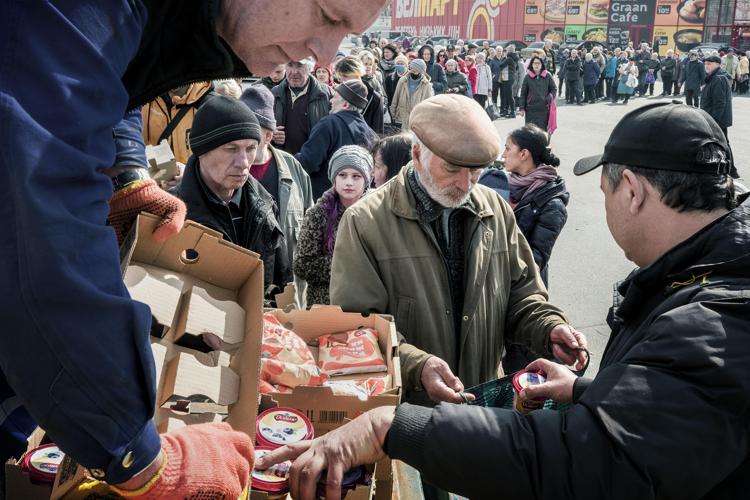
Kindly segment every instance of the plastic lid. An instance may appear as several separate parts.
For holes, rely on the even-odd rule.
[[[517,373],[513,378],[513,386],[515,391],[520,393],[523,389],[529,386],[542,384],[546,382],[546,378],[542,374],[538,372],[532,372],[524,370]]]
[[[314,431],[312,425],[307,417],[300,412],[291,408],[279,407],[265,411],[258,416],[256,424],[256,436],[257,444],[262,447],[265,446],[274,449],[281,446],[311,439],[314,437]]]
[[[254,469],[252,473],[252,488],[271,493],[281,493],[288,491],[288,481],[289,471],[292,465],[291,461],[286,461],[262,471]],[[269,447],[258,446],[255,450],[255,461],[274,450]]]
[[[53,484],[58,468],[64,457],[64,453],[54,444],[47,444],[30,451],[25,455],[22,466],[24,470],[28,471],[30,479],[34,481]]]

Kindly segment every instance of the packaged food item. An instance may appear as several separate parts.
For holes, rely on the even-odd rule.
[[[321,385],[328,377],[321,372],[309,347],[303,340],[292,331],[282,326],[276,317],[267,313],[264,317],[264,327],[261,351],[261,379],[273,385],[282,385],[293,388],[299,385]]]
[[[279,407],[267,410],[259,415],[256,422],[256,441],[258,446],[275,449],[285,445],[295,443],[300,441],[313,439],[314,435],[314,430],[312,425],[308,418],[300,412],[291,408]]]
[[[542,384],[547,380],[541,373],[524,370],[519,372],[513,377],[514,399],[514,406],[515,410],[522,414],[525,414],[543,407],[546,399],[526,400],[522,400],[519,395],[521,391],[525,388],[532,385],[538,385]]]
[[[349,490],[353,490],[359,485],[369,485],[371,480],[370,474],[364,466],[358,466],[346,472],[343,476],[341,486],[341,498],[345,498]],[[318,499],[326,499],[326,487],[327,471],[324,471],[321,476],[317,484],[316,495]]]
[[[369,397],[379,395],[385,391],[387,383],[387,377],[372,377],[367,379],[355,380],[329,380],[322,385],[330,387],[333,391],[334,395],[343,395],[354,396],[362,401],[366,401]]]
[[[291,461],[287,461],[274,465],[264,471],[254,469],[251,475],[252,479],[252,488],[258,490],[268,493],[270,498],[275,498],[285,496],[289,488],[288,481],[289,471],[291,467]],[[274,449],[267,447],[257,446],[255,450],[255,462],[257,463],[258,459],[272,451]]]
[[[55,477],[59,466],[65,456],[55,444],[47,444],[34,449],[25,454],[22,463],[22,469],[28,472],[30,478],[33,482],[50,484],[54,483]]]
[[[365,328],[351,331],[340,334],[324,335],[319,338],[318,366],[329,376],[365,373],[387,372],[387,367],[379,347],[377,334],[372,328]]]

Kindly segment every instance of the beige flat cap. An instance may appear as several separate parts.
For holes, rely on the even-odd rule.
[[[486,167],[495,161],[501,150],[501,140],[491,120],[479,104],[471,98],[459,95],[440,94],[423,101],[413,108],[408,124],[419,140],[433,153],[453,165],[471,168]]]

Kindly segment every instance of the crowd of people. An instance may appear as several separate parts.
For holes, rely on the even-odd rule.
[[[9,227],[0,240],[4,327],[0,336],[0,448],[4,458],[20,455],[32,430],[39,424],[59,446],[118,494],[141,500],[161,498],[242,498],[250,485],[250,470],[293,458],[289,484],[294,498],[312,498],[325,469],[327,499],[340,496],[342,475],[351,467],[391,456],[418,468],[427,500],[456,492],[472,498],[527,498],[743,498],[747,484],[750,302],[750,201],[734,187],[736,171],[727,136],[732,107],[719,109],[735,81],[738,93],[747,90],[747,57],[689,54],[687,62],[652,54],[648,48],[554,54],[550,43],[525,62],[511,45],[399,46],[375,39],[347,54],[336,51],[344,34],[365,30],[385,1],[352,0],[344,13],[330,1],[280,0],[264,4],[300,17],[293,41],[287,41],[287,21],[229,0],[199,8],[168,10],[140,4],[12,5],[0,20],[0,38],[17,48],[0,60],[0,109],[5,125],[0,171],[0,211]],[[398,333],[403,404],[370,411],[324,437],[280,448],[255,462],[251,438],[223,424],[201,424],[159,436],[154,425],[155,376],[149,340],[150,310],[131,299],[122,281],[118,250],[140,212],[161,218],[153,237],[162,242],[178,233],[187,217],[220,232],[225,239],[257,253],[263,261],[266,306],[291,281],[297,285],[299,307],[330,303],[349,311],[392,315]],[[618,285],[608,320],[612,333],[596,378],[577,377],[564,365],[586,366],[588,340],[549,298],[550,256],[568,217],[569,195],[549,140],[556,126],[556,97],[564,92],[570,104],[653,93],[658,75],[673,94],[684,84],[690,106],[662,100],[632,110],[615,126],[602,154],[577,162],[575,175],[600,169],[609,232],[637,269]],[[573,403],[567,412],[539,411],[526,414],[462,404],[474,400],[464,389],[525,368],[545,374],[547,382],[523,391],[519,397]],[[180,172],[158,183],[149,176],[145,145],[170,144]],[[500,138],[492,119],[520,115],[526,122]],[[695,89],[691,78],[699,65],[705,72]],[[267,76],[247,86],[250,71]],[[194,27],[189,38],[177,26]]]

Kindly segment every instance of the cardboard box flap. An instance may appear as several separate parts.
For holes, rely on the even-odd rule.
[[[124,281],[131,297],[135,300],[149,305],[152,316],[151,336],[162,337],[171,326],[179,309],[180,298],[185,284],[179,275],[171,271],[144,264],[132,264],[125,270]]]
[[[223,342],[229,344],[238,344],[242,342],[245,335],[245,325],[246,315],[244,310],[237,302],[237,291],[232,291],[205,283],[193,285],[191,293],[185,333],[191,335],[213,334]]]
[[[219,405],[229,405],[237,401],[239,389],[239,376],[229,367],[230,357],[227,353],[218,353],[218,366],[211,366],[200,362],[210,358],[202,357],[200,361],[196,356],[186,352],[180,352],[173,359],[168,362],[168,368],[164,378],[162,393],[167,402],[184,400],[193,402],[212,403]]]
[[[274,314],[285,327],[293,331],[305,340],[310,341],[324,334],[337,333],[355,329],[361,327],[374,327],[374,315],[367,316],[357,313],[344,313],[339,306],[319,306],[308,311],[298,310],[275,310]]]

